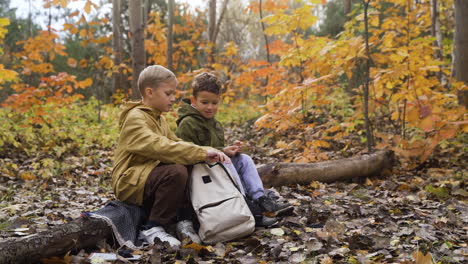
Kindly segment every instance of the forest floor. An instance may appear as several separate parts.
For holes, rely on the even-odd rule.
[[[280,218],[279,226],[269,229],[257,229],[253,235],[241,240],[204,247],[183,249],[175,253],[158,254],[151,249],[132,252],[142,257],[138,263],[174,262],[181,263],[373,263],[466,263],[468,256],[468,210],[466,184],[466,154],[455,149],[453,153],[437,154],[423,166],[414,171],[405,171],[396,166],[392,174],[344,182],[328,183],[312,182],[306,186],[284,186],[276,190],[294,206],[294,214]],[[110,178],[112,150],[96,150],[99,160],[91,160],[87,157],[69,157],[71,162],[88,165],[79,166],[74,172],[61,178],[27,181],[0,175],[0,243],[10,239],[23,237],[46,230],[55,225],[60,225],[80,216],[82,212],[93,211],[102,207],[110,200],[114,199],[110,186]],[[266,157],[273,147],[266,143],[261,144],[254,131],[244,132],[250,128],[247,123],[244,127],[230,128],[227,134],[228,138],[247,140],[246,144],[254,147],[248,148],[257,163],[277,162],[285,158],[280,155]],[[100,245],[100,248],[77,251],[64,258],[44,260],[44,263],[87,263],[90,252],[118,252],[107,245]],[[457,156],[458,162],[450,162],[447,155]],[[350,150],[353,155],[359,150]],[[343,157],[337,154],[336,158]]]

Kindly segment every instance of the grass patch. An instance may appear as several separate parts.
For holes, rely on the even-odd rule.
[[[241,124],[247,121],[257,118],[264,113],[256,107],[256,103],[244,102],[235,102],[228,104],[222,104],[219,109],[217,116],[217,118],[221,123],[226,124],[226,123]]]
[[[97,160],[96,154],[94,150],[114,148],[118,138],[118,107],[111,105],[104,105],[99,112],[98,102],[93,99],[79,101],[64,105],[47,104],[42,106],[45,118],[49,122],[45,123],[36,122],[34,112],[30,111],[21,113],[12,108],[0,108],[0,130],[0,152],[5,153],[0,159],[0,164],[7,164],[0,171],[3,174],[28,180],[33,180],[37,178],[52,178],[71,170],[75,167],[84,165],[72,160],[66,161],[72,157],[88,157],[92,160]],[[30,160],[28,170],[19,170],[19,165],[26,160]]]
[[[11,224],[11,222],[7,221],[0,221],[0,230],[4,230],[8,228]]]

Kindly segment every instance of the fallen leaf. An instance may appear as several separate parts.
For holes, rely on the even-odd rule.
[[[322,260],[321,258],[320,264],[333,264],[333,262],[332,258],[328,257],[330,256],[325,256]]]
[[[283,229],[279,228],[274,228],[270,230],[270,232],[272,235],[279,236],[283,236],[285,233]]]
[[[306,255],[304,253],[300,252],[296,253],[295,253],[290,256],[288,260],[290,264],[291,263],[301,263],[306,259]]]
[[[435,263],[432,261],[432,257],[430,253],[429,252],[425,255],[420,251],[415,251],[413,254],[413,258],[415,262],[415,264],[430,264]]]

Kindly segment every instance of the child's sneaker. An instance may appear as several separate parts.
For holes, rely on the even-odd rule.
[[[182,241],[188,239],[193,242],[198,244],[202,243],[200,238],[194,229],[193,224],[191,221],[187,220],[182,220],[184,221],[179,221],[176,225],[176,229],[177,237]]]
[[[293,211],[293,206],[290,204],[286,202],[279,202],[269,197],[263,196],[261,196],[257,201],[261,208],[266,212],[274,213],[275,217],[277,215],[283,214],[290,213]]]
[[[256,226],[259,227],[263,227],[268,228],[274,226],[278,224],[278,220],[275,218],[273,218],[262,215],[262,216],[259,217],[259,219],[256,219]]]
[[[163,242],[168,242],[171,248],[178,248],[181,246],[181,242],[171,235],[166,232],[163,227],[159,226],[158,226],[145,230],[141,231],[139,237],[139,238],[144,240],[151,245],[155,245],[155,239],[157,238]]]

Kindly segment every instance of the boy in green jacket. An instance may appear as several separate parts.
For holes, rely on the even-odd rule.
[[[186,197],[186,186],[188,178],[187,165],[203,161],[211,162],[215,161],[230,162],[229,158],[223,153],[213,148],[198,146],[192,143],[184,142],[171,131],[162,113],[170,111],[175,99],[176,89],[178,82],[175,76],[170,70],[158,65],[153,65],[144,69],[139,76],[138,86],[143,100],[135,102],[126,102],[122,107],[119,120],[120,134],[114,158],[114,165],[112,173],[112,186],[117,199],[127,203],[142,206],[149,215],[145,230],[139,234],[149,243],[153,245],[155,237],[168,242],[174,248],[180,246],[181,242],[165,231],[165,227],[176,222],[176,229],[179,239],[189,238],[194,242],[201,243],[198,235],[194,232],[192,223],[190,219],[190,206]]]
[[[232,164],[228,164],[233,174],[238,174],[242,184],[248,197],[261,207],[264,212],[270,212],[276,215],[293,209],[291,205],[287,203],[281,203],[265,194],[262,182],[254,164],[250,156],[241,153],[242,142],[236,141],[232,146],[225,146],[223,126],[215,118],[220,101],[221,83],[216,75],[205,72],[196,76],[192,84],[193,94],[190,98],[190,101],[184,100],[182,106],[178,111],[179,117],[177,121],[178,127],[176,131],[177,136],[186,141],[192,142],[201,146],[210,146],[221,150],[232,159]]]

